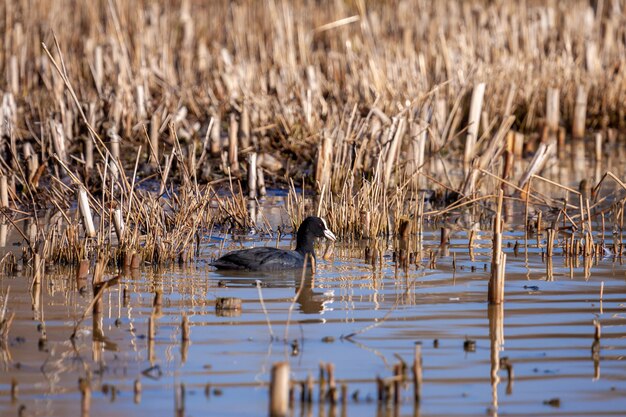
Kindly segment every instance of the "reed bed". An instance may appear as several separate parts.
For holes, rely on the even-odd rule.
[[[519,222],[510,206],[524,207],[524,237],[512,249],[514,253],[537,245],[546,264],[546,279],[552,279],[553,258],[560,254],[571,274],[581,263],[588,278],[592,264],[609,255],[622,261],[626,185],[621,172],[613,170],[608,158],[613,152],[624,159],[626,60],[625,1],[440,1],[410,0],[326,2],[318,7],[307,0],[226,1],[96,0],[91,2],[14,0],[2,2],[0,69],[5,76],[0,81],[0,237],[10,224],[24,240],[21,254],[11,251],[0,259],[0,271],[11,275],[25,270],[32,281],[33,309],[38,315],[44,274],[57,263],[74,267],[76,287],[82,293],[91,274],[93,295],[69,338],[74,342],[84,319],[93,315],[91,335],[100,335],[107,290],[122,281],[104,272],[191,262],[214,233],[264,230],[256,207],[270,188],[288,189],[287,210],[294,230],[308,214],[322,215],[347,248],[361,252],[374,271],[383,270],[385,252],[392,247],[396,273],[413,268],[436,268],[439,257],[449,257],[451,234],[467,234],[469,257],[474,264],[473,242],[479,230],[492,230],[491,278],[488,290],[492,375],[505,368],[512,384],[512,364],[499,356],[503,339],[506,261],[503,235]],[[318,379],[292,380],[288,361],[275,364],[270,375],[270,415],[287,415],[299,393],[301,409],[347,406],[349,384],[376,383],[378,407],[398,411],[409,393],[417,410],[422,397],[422,349],[416,344],[411,368],[400,356],[392,375],[361,381],[336,378],[334,364],[321,364]],[[163,295],[155,288],[153,309],[147,321],[147,356],[151,365],[143,374],[162,373],[154,358]],[[9,363],[8,336],[15,313],[7,309],[9,288],[0,307],[0,362]],[[414,303],[414,282],[398,280],[402,294],[383,318],[344,337],[349,341],[385,321],[401,303]],[[82,415],[89,415],[93,388],[99,386],[89,370],[79,381]],[[216,315],[233,318],[241,314],[242,299],[221,297],[215,303]],[[180,320],[181,362],[185,362],[194,327],[185,313]],[[185,382],[175,384],[175,414],[185,414]],[[439,246],[422,244],[424,225],[442,232]],[[592,353],[595,364],[599,363],[600,322],[596,322]],[[256,285],[272,341],[274,337],[259,281]],[[141,379],[133,384],[134,403],[142,402]],[[476,350],[476,341],[467,339],[463,349]],[[128,286],[117,291],[125,304]],[[94,363],[102,360],[93,343]],[[17,381],[11,386],[11,397],[17,397]],[[564,167],[573,175],[560,176]],[[63,285],[74,287],[63,275]]]
[[[597,161],[623,142],[626,34],[623,2],[518,2],[335,1],[318,8],[305,1],[227,2],[176,1],[164,2],[101,0],[83,4],[63,0],[49,3],[18,1],[4,3],[0,68],[3,72],[0,137],[0,202],[6,222],[32,217],[36,232],[26,237],[31,254],[74,264],[97,254],[130,266],[136,254],[140,263],[187,262],[216,224],[244,229],[254,226],[254,202],[265,194],[266,186],[292,188],[290,211],[294,227],[309,210],[326,215],[333,230],[348,240],[419,231],[425,216],[443,215],[451,207],[470,207],[494,200],[501,187],[507,198],[522,198],[530,208],[560,206],[556,197],[541,192],[533,179],[560,163],[591,139]],[[564,219],[591,233],[589,217],[615,213],[614,200],[623,205],[620,194],[595,204],[570,192],[571,184],[556,182],[551,191],[567,194]],[[296,186],[318,193],[317,207],[303,208]],[[606,171],[596,170],[590,181],[595,188]]]

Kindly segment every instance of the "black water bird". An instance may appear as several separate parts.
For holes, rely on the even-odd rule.
[[[312,259],[307,260],[309,266],[315,258],[314,247],[314,241],[316,237],[324,237],[332,241],[336,240],[335,236],[328,228],[325,221],[321,218],[312,216],[306,218],[302,223],[298,229],[297,234],[296,246],[295,250],[287,250],[270,247],[261,247],[232,251],[214,261],[211,265],[219,269],[232,270],[270,271],[301,268],[304,266],[305,260],[308,254]]]

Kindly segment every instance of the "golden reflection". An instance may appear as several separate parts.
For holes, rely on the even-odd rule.
[[[151,366],[155,366],[156,359],[154,349],[154,339],[148,339],[147,347],[148,353],[148,360]]]
[[[94,362],[99,363],[102,359],[102,355],[104,335],[102,327],[102,315],[97,307],[101,303],[100,299],[94,306],[92,320],[92,358]]]
[[[300,417],[313,417],[313,407],[311,403],[307,401],[301,403],[300,412]]]
[[[189,340],[182,340],[181,343],[180,353],[181,355],[181,364],[185,364],[186,360],[187,362],[187,358],[189,347]]]
[[[600,344],[597,340],[593,342],[592,347],[592,357],[593,361],[594,371],[593,381],[596,381],[600,379]]]
[[[503,348],[504,340],[503,308],[503,304],[490,304],[488,307],[489,333],[490,339],[490,351],[491,367],[490,378],[492,390],[492,407],[494,412],[493,415],[497,417],[498,403],[498,386],[500,382],[499,372],[500,368],[500,352]]]
[[[337,417],[337,404],[335,403],[330,402],[328,406],[328,417]],[[323,406],[319,407],[322,408],[323,408]]]
[[[323,291],[315,291],[314,278],[312,274],[307,274],[302,284],[301,290],[298,285],[295,289],[296,294],[300,292],[299,296],[297,297],[296,301],[300,307],[300,311],[305,314],[315,314],[324,311],[325,305],[331,303],[334,297],[326,295]]]

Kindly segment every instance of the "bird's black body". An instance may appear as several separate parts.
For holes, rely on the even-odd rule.
[[[216,260],[211,264],[219,269],[252,270],[267,271],[302,267],[304,264],[304,255],[296,251],[285,250],[269,247],[258,247],[255,248],[239,250],[230,252]]]
[[[262,247],[232,251],[214,261],[211,265],[219,269],[236,270],[271,271],[289,269],[302,268],[305,262],[305,258],[308,254],[312,258],[307,262],[310,266],[315,257],[314,248],[314,239],[317,237],[325,237],[331,240],[335,241],[335,236],[327,227],[323,219],[316,217],[308,217],[303,221],[298,230],[297,235],[297,242],[295,251],[274,248],[270,247]]]

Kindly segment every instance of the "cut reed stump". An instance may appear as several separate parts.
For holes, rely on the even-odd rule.
[[[157,113],[152,115],[150,124],[149,145],[149,156],[148,160],[151,165],[156,166],[158,165],[159,157],[159,133],[160,127],[159,118]]]
[[[76,271],[76,278],[77,288],[80,289],[86,285],[86,280],[89,274],[90,263],[89,259],[83,259],[79,261],[79,265]]]
[[[217,113],[213,118],[214,122],[212,126],[210,137],[210,152],[213,157],[216,157],[220,155],[222,148],[221,136],[220,127],[221,120]]]
[[[397,119],[393,118],[394,122],[392,128],[393,138],[388,148],[384,168],[384,180],[383,185],[389,190],[392,173],[397,165],[398,156],[403,138],[406,132],[407,122],[406,118],[401,118]],[[393,130],[393,126],[397,126],[394,132]]]
[[[505,274],[506,256],[502,250],[502,218],[503,192],[500,188],[498,196],[496,216],[494,221],[493,244],[492,254],[491,275],[488,287],[488,302],[491,304],[501,304],[504,300],[504,288]]]
[[[1,177],[0,175],[0,208],[7,208],[9,207],[8,186],[8,180],[6,175],[2,175]]]
[[[121,138],[115,130],[111,129],[108,133],[109,139],[109,149],[112,159],[110,168],[112,177],[116,180],[119,176],[119,167],[118,163],[120,156],[120,146]]]
[[[254,152],[248,155],[248,184],[249,190],[248,197],[251,199],[257,199],[257,184],[258,186],[257,179],[257,154]]]
[[[264,175],[263,170],[260,166],[258,167],[257,168],[257,178],[258,190],[258,194],[260,197],[264,197],[267,193]]]
[[[421,347],[421,343],[417,342],[415,345],[413,371],[414,398],[414,402],[418,404],[421,400],[422,374],[422,362]]]
[[[242,301],[240,298],[230,297],[221,297],[216,299],[215,310],[217,316],[226,317],[236,317],[241,315],[242,309]]]
[[[581,139],[584,135],[586,119],[587,101],[587,89],[583,86],[579,86],[577,90],[574,110],[574,114],[572,128],[572,135],[574,139]]]
[[[84,167],[86,174],[92,171],[94,167],[94,146],[93,141],[91,137],[86,136],[83,140],[83,148],[85,164]],[[29,160],[29,179],[33,180],[32,179],[38,167],[38,161],[35,155],[34,161],[30,163],[30,157]]]
[[[324,189],[328,189],[329,184],[330,184],[332,168],[333,144],[333,139],[331,135],[327,133],[324,133],[319,145],[318,150],[316,170],[315,179],[320,190]]]
[[[546,125],[548,129],[548,134],[552,135],[558,132],[559,124],[560,107],[559,102],[559,88],[549,88],[547,92],[546,105]]]
[[[239,175],[238,150],[238,135],[239,125],[236,118],[235,114],[231,113],[230,117],[229,130],[229,137],[228,160],[229,165],[232,175]]]
[[[88,198],[87,191],[82,185],[78,189],[78,203],[80,212],[82,216],[86,235],[92,238],[96,236],[96,232],[91,211],[89,204]]]
[[[271,374],[269,398],[269,413],[270,417],[286,417],[288,413],[289,403],[290,367],[288,362],[279,362],[272,365]]]
[[[114,227],[118,241],[118,245],[120,245],[122,241],[123,237],[124,229],[125,228],[123,215],[121,209],[118,208],[114,210],[113,217],[114,223]]]
[[[240,298],[230,297],[221,297],[216,299],[216,310],[241,310],[242,306],[242,301]]]
[[[336,405],[338,400],[338,394],[334,372],[335,367],[333,363],[326,363],[326,370],[328,377],[328,385],[327,398],[332,405]]]
[[[486,85],[485,83],[479,83],[474,88],[472,94],[469,113],[468,124],[465,148],[464,163],[465,171],[468,172],[475,153],[475,147],[477,140],[483,101]]]

